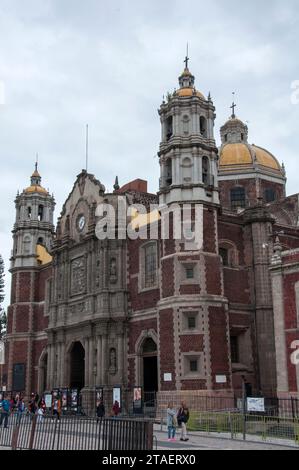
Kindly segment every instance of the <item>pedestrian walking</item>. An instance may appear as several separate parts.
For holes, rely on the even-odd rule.
[[[185,403],[183,401],[177,415],[177,419],[178,425],[181,429],[181,436],[180,440],[185,442],[189,440],[187,436],[187,423],[189,419],[190,415],[189,410]]]
[[[169,404],[168,402],[167,415],[167,421],[168,437],[168,441],[175,441],[176,430],[177,422],[177,411],[175,410],[172,402],[170,402]]]
[[[17,425],[19,425],[21,421],[23,414],[25,411],[25,405],[24,401],[22,397],[19,397],[17,403],[16,407],[17,409]]]
[[[55,398],[54,399],[52,407],[53,416],[56,416],[58,420],[59,421],[60,421],[61,409],[61,401],[59,397]]]
[[[35,398],[35,394],[32,393],[31,396],[31,398],[28,405],[28,410],[30,414],[32,421],[36,413],[37,409]]]
[[[8,421],[10,409],[10,403],[9,398],[8,400],[5,396],[1,403],[1,407],[0,422],[0,427],[2,424],[4,420],[4,428],[7,428],[8,426]]]
[[[103,401],[104,400],[100,400],[100,401],[97,406],[96,410],[97,418],[97,422],[105,417],[105,407]]]
[[[117,417],[119,415],[120,411],[120,406],[118,401],[116,400],[113,405],[112,410],[112,415],[113,417]]]
[[[38,423],[42,423],[44,419],[44,411],[42,407],[40,405],[37,412],[37,421]]]

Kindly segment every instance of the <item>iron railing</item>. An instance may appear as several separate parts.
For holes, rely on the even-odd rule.
[[[59,419],[46,416],[40,420],[36,415],[33,420],[28,416],[22,416],[20,424],[17,424],[17,416],[13,415],[9,417],[9,425],[7,429],[0,427],[0,446],[16,449],[53,450],[151,450],[153,447],[153,422],[143,419],[115,418],[101,419],[73,416],[63,416]]]

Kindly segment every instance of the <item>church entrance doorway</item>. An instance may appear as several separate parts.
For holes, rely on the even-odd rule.
[[[84,386],[85,380],[85,351],[80,341],[73,344],[70,354],[70,387],[72,388],[81,390]]]
[[[147,338],[144,342],[142,348],[143,374],[143,378],[144,398],[145,403],[150,402],[155,400],[156,393],[158,390],[158,369],[157,348],[156,344],[152,338]]]

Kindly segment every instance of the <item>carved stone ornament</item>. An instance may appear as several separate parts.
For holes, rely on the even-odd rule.
[[[71,266],[71,289],[72,295],[76,295],[80,294],[85,293],[86,287],[86,262],[84,257],[82,257],[72,261]]]

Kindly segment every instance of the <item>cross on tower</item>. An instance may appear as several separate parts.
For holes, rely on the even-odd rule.
[[[231,107],[230,107],[232,110],[232,116],[230,116],[234,119],[236,117],[235,114],[235,109],[237,106],[234,102],[234,97],[235,93],[233,91],[233,102]]]
[[[184,61],[185,65],[185,69],[188,69],[188,61],[190,60],[188,56],[188,42],[187,44],[187,53]]]

